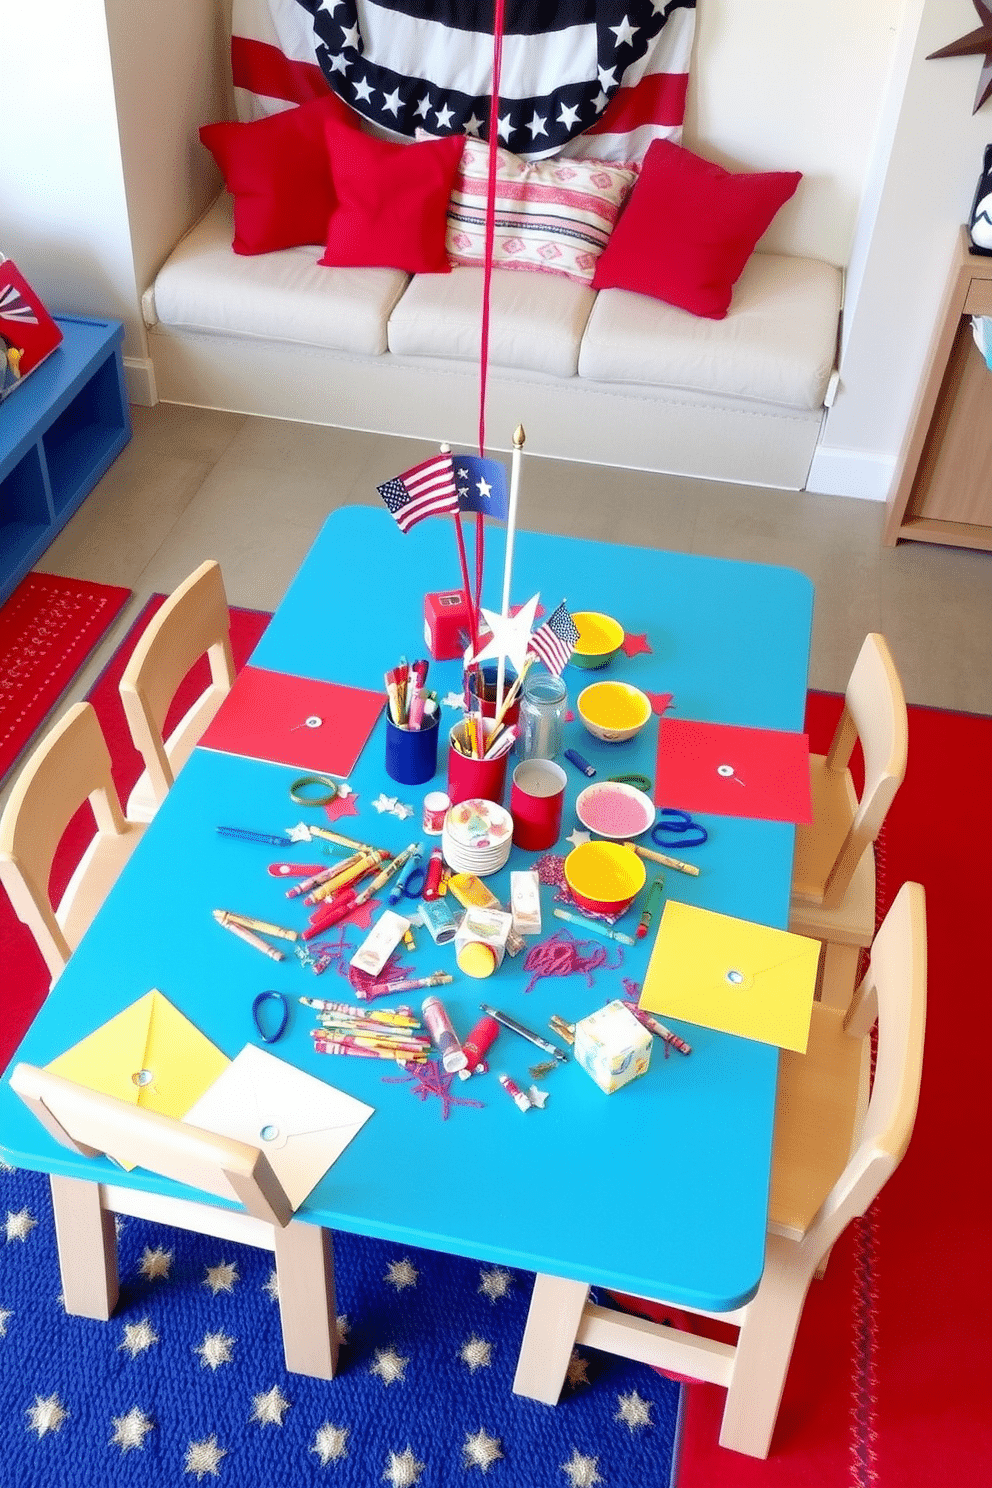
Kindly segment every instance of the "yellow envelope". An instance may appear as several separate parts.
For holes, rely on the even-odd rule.
[[[182,1117],[231,1061],[158,991],[154,989],[47,1065],[47,1069],[86,1087],[176,1118]]]
[[[671,900],[666,904],[638,1003],[644,1009],[802,1053],[806,1051],[820,948],[816,940]]]

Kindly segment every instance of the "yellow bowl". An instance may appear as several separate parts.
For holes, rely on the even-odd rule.
[[[625,632],[616,620],[609,616],[596,612],[574,612],[572,617],[579,631],[579,638],[572,652],[571,664],[582,669],[598,669],[606,666],[619,651],[625,638]]]
[[[578,846],[565,857],[563,869],[566,883],[579,907],[595,913],[620,914],[628,908],[646,881],[646,869],[643,860],[631,849],[614,842],[592,840]]]
[[[578,694],[576,705],[581,721],[589,732],[604,742],[621,742],[634,738],[651,717],[651,700],[639,689],[627,683],[611,681],[593,683]]]

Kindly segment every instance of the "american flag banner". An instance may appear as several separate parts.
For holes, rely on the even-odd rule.
[[[459,505],[450,453],[443,453],[426,460],[397,477],[378,485],[377,490],[402,531],[406,533],[421,520],[434,515],[458,511]]]
[[[232,65],[240,118],[253,119],[332,90],[366,119],[373,132],[387,138],[412,138],[419,129],[434,135],[488,135],[493,47],[490,10],[456,0],[283,0],[233,0]],[[505,17],[498,124],[498,142],[516,154],[535,159],[560,153],[623,162],[640,161],[654,138],[681,139],[697,0],[511,0]]]
[[[473,456],[455,454],[453,460],[459,508],[462,512],[477,512],[506,523],[509,511],[509,490],[505,468],[499,461]]]
[[[547,620],[531,635],[527,650],[538,657],[550,671],[559,676],[568,662],[579,636],[579,631],[571,615],[563,601]]]

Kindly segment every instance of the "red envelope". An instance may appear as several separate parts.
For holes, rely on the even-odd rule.
[[[384,694],[248,666],[239,673],[230,693],[199,743],[206,747],[311,771],[345,777],[352,771],[385,703]],[[307,719],[320,721],[308,727]]]
[[[659,727],[655,779],[655,804],[704,813],[802,823],[812,822],[808,735],[803,734],[662,717]]]

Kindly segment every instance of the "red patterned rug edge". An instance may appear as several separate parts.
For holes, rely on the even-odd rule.
[[[32,735],[55,706],[130,599],[131,589],[33,572],[24,579],[0,610],[0,780],[9,772]],[[49,664],[48,653],[57,647],[57,659]]]

